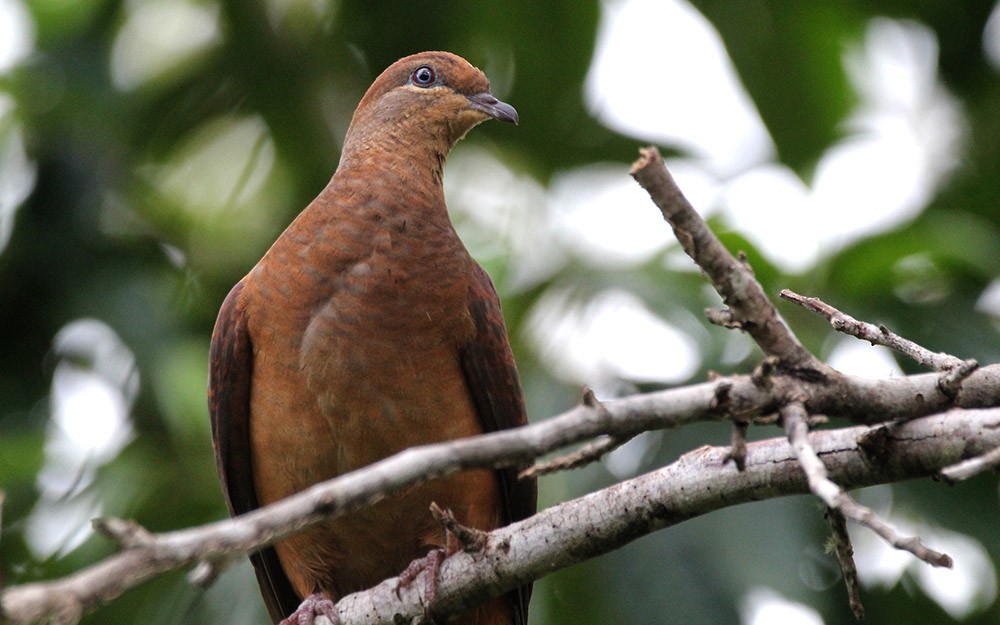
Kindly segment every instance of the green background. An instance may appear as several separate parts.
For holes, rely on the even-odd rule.
[[[6,491],[0,544],[6,584],[63,576],[114,551],[108,541],[91,536],[80,546],[41,559],[25,542],[32,510],[47,504],[37,485],[54,437],[49,417],[54,373],[64,364],[86,372],[96,367],[95,345],[53,348],[59,330],[85,317],[106,323],[133,359],[117,382],[131,397],[132,440],[112,458],[93,459],[77,484],[57,499],[99,502],[101,514],[135,519],[154,532],[221,519],[225,512],[214,469],[204,396],[209,335],[221,300],[286,225],[329,180],[351,111],[370,81],[394,59],[422,49],[447,49],[461,54],[493,75],[499,96],[517,106],[522,122],[517,129],[492,122],[472,132],[458,150],[488,149],[544,188],[560,172],[597,162],[619,164],[623,177],[644,140],[615,133],[600,124],[583,105],[583,85],[593,54],[602,7],[596,2],[342,2],[338,3],[207,1],[194,5],[217,18],[219,39],[149,80],[127,90],[114,85],[110,60],[128,15],[142,2],[29,0],[26,4],[37,30],[34,53],[0,78],[0,91],[14,102],[0,129],[3,138],[20,132],[38,175],[0,252],[0,488]],[[786,274],[720,217],[711,222],[730,249],[746,251],[768,294],[786,287],[823,298],[859,318],[882,323],[930,348],[985,362],[1000,361],[999,320],[976,310],[977,300],[1000,270],[1000,74],[983,56],[982,33],[993,2],[923,0],[880,2],[749,0],[693,3],[716,27],[785,164],[808,182],[823,152],[847,133],[844,124],[858,98],[844,73],[843,52],[863,39],[868,20],[879,16],[917,20],[939,38],[939,78],[960,104],[968,130],[957,170],[915,219],[850,245],[800,274]],[[618,552],[552,575],[536,585],[532,623],[736,623],[747,592],[763,586],[817,611],[826,623],[853,623],[834,564],[823,552],[827,524],[813,499],[800,497],[728,509],[645,538]],[[472,248],[498,282],[533,420],[570,408],[580,393],[545,366],[527,334],[529,314],[546,293],[567,293],[581,302],[610,285],[626,289],[667,320],[690,319],[715,302],[698,275],[656,258],[627,266],[590,263],[583,254],[526,288],[508,276],[512,251],[493,243]],[[191,588],[179,572],[144,585],[84,619],[86,623],[265,623],[248,565],[242,564],[207,591]],[[891,497],[894,512],[975,538],[997,562],[1000,551],[997,479],[984,476],[952,488],[927,481],[862,494],[877,503]],[[218,190],[189,186],[175,163],[195,154],[232,119],[253,120],[230,153],[236,184],[224,206],[206,204]],[[870,623],[952,623],[952,619],[907,572],[898,584],[864,589]],[[708,424],[651,438],[637,473],[661,465],[702,444],[726,444],[728,428]],[[704,380],[709,370],[746,373],[760,357],[753,349],[735,361],[724,359],[731,333],[710,327],[697,332],[701,363],[689,382]],[[543,506],[614,482],[605,464],[542,481]],[[783,303],[782,312],[806,344],[822,357],[832,349],[829,326]],[[967,623],[1000,623],[1000,605],[992,600],[973,609]],[[685,63],[684,57],[643,61],[643,80],[656,81],[657,64]],[[243,184],[265,160],[269,174],[255,186]],[[653,384],[622,385],[620,389],[652,390]],[[779,430],[757,429],[753,436],[779,436]]]

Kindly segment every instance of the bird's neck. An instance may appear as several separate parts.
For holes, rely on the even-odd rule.
[[[351,146],[351,150],[345,146],[334,180],[339,176],[343,178],[356,178],[360,172],[368,180],[380,179],[390,183],[396,181],[405,196],[413,192],[426,193],[430,192],[443,199],[443,170],[448,151],[435,146],[411,144],[388,140],[382,142]]]
[[[374,172],[380,170],[400,172],[406,171],[413,181],[431,181],[437,185],[441,185],[445,160],[453,145],[464,132],[456,135],[456,129],[446,124],[429,125],[416,114],[398,120],[392,124],[380,123],[365,116],[356,117],[346,135],[338,169]]]
[[[443,168],[451,142],[444,138],[415,137],[414,133],[384,133],[363,134],[357,137],[348,136],[337,171],[314,205],[315,218],[324,222],[332,219],[339,231],[356,231],[359,237],[372,237],[385,230],[397,242],[408,241],[406,246],[397,246],[397,252],[405,247],[414,258],[457,243],[458,239],[448,215],[443,188]]]

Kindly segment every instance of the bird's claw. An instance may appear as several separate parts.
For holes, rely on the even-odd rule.
[[[427,571],[424,590],[425,608],[425,620],[429,623],[434,623],[431,612],[436,601],[437,587],[437,578],[441,563],[447,555],[445,550],[438,548],[430,551],[425,557],[415,560],[399,575],[396,590],[397,599],[401,588],[405,588],[412,584],[422,571]]]
[[[339,625],[340,621],[334,602],[318,593],[313,593],[306,598],[295,611],[279,623],[279,625],[314,625],[316,615],[324,616],[329,620],[332,625]]]

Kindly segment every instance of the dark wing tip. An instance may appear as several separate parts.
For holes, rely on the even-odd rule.
[[[523,394],[509,342],[497,294],[489,277],[483,269],[477,265],[469,289],[468,309],[476,327],[475,337],[462,349],[462,363],[467,383],[484,432],[503,430],[527,424],[527,417]],[[534,515],[537,505],[537,482],[535,478],[518,479],[520,467],[512,467],[498,470],[505,525]],[[532,585],[528,584],[507,593],[517,625],[526,624]]]
[[[249,425],[250,417],[250,396],[253,365],[253,347],[240,301],[243,281],[235,285],[226,298],[220,310],[212,336],[209,359],[209,382],[208,395],[212,434],[218,472],[230,514],[235,516],[259,507],[253,481]],[[249,555],[271,620],[277,623],[296,609],[301,601],[284,572],[274,548],[266,548]]]

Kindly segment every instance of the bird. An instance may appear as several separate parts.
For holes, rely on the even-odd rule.
[[[359,102],[346,134],[337,167],[327,186],[288,226],[259,261],[230,291],[219,310],[209,352],[209,411],[217,467],[230,514],[245,513],[414,446],[507,429],[527,423],[525,402],[493,281],[462,244],[449,217],[443,190],[444,165],[451,148],[473,127],[488,119],[518,124],[517,110],[494,96],[484,73],[459,56],[445,52],[424,52],[399,59],[378,76]],[[267,609],[274,622],[311,622],[317,614],[335,615],[331,608],[338,599],[392,577],[429,554],[458,548],[427,510],[432,502],[451,511],[460,524],[487,531],[528,517],[536,511],[537,486],[533,479],[518,479],[518,468],[468,470],[418,485],[364,508],[310,528],[250,555]],[[463,625],[525,625],[531,590],[529,583],[468,611],[454,621]]]

